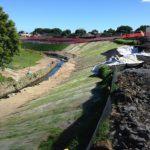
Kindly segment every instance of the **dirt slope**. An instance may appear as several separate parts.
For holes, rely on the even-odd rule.
[[[48,94],[47,93],[50,89],[54,87],[63,81],[68,77],[69,77],[71,73],[74,69],[75,67],[75,63],[72,61],[70,61],[63,65],[63,66],[54,76],[47,81],[45,81],[41,83],[40,84],[33,87],[29,87],[25,89],[21,90],[21,92],[9,98],[5,99],[1,99],[0,104],[0,119],[4,118],[3,117],[15,112],[16,112],[18,107],[20,107],[27,102],[34,99],[38,98],[44,94]]]

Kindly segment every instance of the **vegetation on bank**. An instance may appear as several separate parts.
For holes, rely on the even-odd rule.
[[[106,65],[102,66],[99,70],[99,76],[102,80],[100,85],[101,91],[103,91],[104,98],[102,99],[108,100],[109,95],[110,97],[111,91],[112,77],[113,73],[111,69]],[[109,140],[108,134],[110,129],[110,125],[109,120],[105,115],[105,119],[104,117],[103,120],[100,122],[99,127],[97,131],[97,133],[95,137],[94,138],[94,145],[97,145],[98,142],[103,141]]]
[[[1,75],[3,74],[0,74],[0,84],[2,84],[6,82],[10,82],[14,81],[13,78],[9,77],[5,77]]]
[[[90,99],[86,102],[88,106],[87,107],[89,108],[83,108],[83,111],[78,120],[76,123],[81,124],[76,127],[75,127],[74,131],[72,130],[73,137],[71,136],[69,142],[65,143],[67,148],[72,150],[81,149],[85,148],[86,140],[91,137],[91,135],[97,124],[104,107],[107,99],[109,95],[112,77],[112,73],[110,69],[106,66],[104,66],[100,68],[100,77],[102,81],[96,83],[96,86],[91,90],[93,94]],[[84,49],[86,51],[82,51],[81,56],[85,56],[80,60],[78,60],[80,64],[88,67],[91,62],[91,64],[96,61],[95,57],[97,52]],[[51,149],[54,145],[55,149],[58,145],[59,148],[59,142],[57,143],[58,140],[56,136],[52,138],[52,136],[50,136],[48,140],[40,145],[40,149],[42,150],[47,149]],[[102,121],[102,128],[100,127],[100,137],[96,137],[97,139],[104,135],[103,139],[106,139],[108,135],[107,134],[109,130],[109,123],[104,121],[103,123]],[[106,50],[104,49],[114,48],[112,47],[116,45],[103,45],[102,43],[101,52]],[[104,59],[101,54],[101,61],[104,60]],[[91,57],[91,60],[95,60],[90,62],[88,61]],[[98,78],[96,78],[96,80],[101,80]],[[82,81],[78,83],[82,84]],[[93,103],[94,99],[96,102]],[[82,75],[85,76],[86,73]],[[71,135],[66,135],[66,136],[70,136]],[[65,140],[65,136],[63,137]],[[87,79],[90,80],[90,79],[91,78]]]
[[[13,57],[13,61],[8,65],[8,67],[15,70],[24,68],[36,65],[37,61],[38,61],[43,58],[43,54],[39,52],[31,50],[25,49],[21,49],[19,53]]]
[[[99,128],[98,132],[97,133],[98,137],[97,135],[96,138],[94,140],[94,144],[98,143],[97,142],[109,140],[109,136],[110,126],[110,120],[109,119],[105,119],[105,121],[104,119],[100,127]]]
[[[22,42],[21,44],[22,48],[26,49],[30,49],[38,51],[60,51],[66,48],[69,44],[63,44],[65,43],[61,44],[53,44],[41,43],[37,43],[33,42],[35,43],[31,42]]]
[[[3,121],[1,124],[1,130],[0,145],[2,149],[8,148],[15,149],[36,149],[39,144],[41,143],[40,149],[52,149],[52,145],[57,142],[61,145],[60,143],[65,141],[68,136],[69,142],[71,147],[77,146],[77,144],[81,144],[82,138],[83,140],[87,132],[85,132],[89,129],[89,125],[92,126],[93,124],[86,124],[86,118],[81,118],[88,112],[96,112],[94,111],[87,111],[95,107],[90,107],[93,103],[101,99],[99,87],[100,78],[92,77],[91,68],[96,64],[100,62],[105,61],[106,57],[101,54],[107,51],[118,47],[118,45],[114,43],[110,42],[95,42],[91,43],[88,43],[71,45],[64,51],[69,52],[78,53],[77,59],[76,70],[67,80],[60,85],[52,89],[48,95],[44,97],[29,102],[22,106],[18,111],[18,113],[11,115],[11,117],[8,116],[7,120]],[[67,134],[69,130],[71,132],[70,136],[65,135],[64,141],[61,141],[61,136]],[[78,130],[70,130],[77,126],[79,132],[75,132]],[[98,107],[95,110],[99,111],[99,105],[94,105]],[[82,119],[82,124],[79,124],[79,119]],[[78,136],[73,136],[76,134]]]
[[[117,84],[113,81],[113,77],[116,76],[117,71],[116,73],[116,71],[112,71],[108,66],[105,65],[103,66],[99,69],[99,76],[103,79],[102,82],[102,88],[105,89],[109,89],[109,94],[106,96],[108,97],[112,95],[117,89],[118,91],[118,88]],[[110,140],[109,136],[110,128],[110,118],[109,116],[104,118],[103,119],[100,125],[95,138],[94,141],[94,145],[96,146],[98,142],[102,141],[106,141]],[[113,103],[112,99],[111,102]]]
[[[138,45],[138,44],[137,40],[123,39],[116,39],[114,42],[118,44],[122,44],[131,45]]]
[[[14,93],[19,91],[24,88],[28,86],[32,86],[39,83],[45,79],[45,75],[49,73],[52,69],[54,67],[50,66],[52,67],[47,67],[43,69],[41,69],[36,72],[32,74],[27,74],[23,77],[18,80],[20,81],[17,81],[10,77],[7,78],[3,76],[0,73],[0,98],[5,97],[11,93]]]
[[[69,143],[68,148],[72,150],[81,149],[85,149],[89,143],[90,140],[94,140],[95,143],[99,141],[107,139],[109,130],[109,122],[105,120],[100,123],[99,130],[98,130],[96,135],[99,135],[93,138],[95,139],[91,139],[94,132],[96,128],[100,118],[102,114],[110,92],[110,88],[112,79],[112,73],[110,69],[106,66],[102,66],[104,67],[101,67],[99,73],[100,81],[93,90],[96,91],[98,91],[93,94],[93,96],[96,100],[96,102],[92,102],[94,103],[90,105],[89,103],[88,108],[88,110],[82,114],[83,120],[81,121],[77,131],[77,136]],[[98,93],[99,91],[99,95]]]

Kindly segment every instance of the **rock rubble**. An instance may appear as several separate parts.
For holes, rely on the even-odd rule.
[[[112,140],[114,150],[149,150],[150,148],[150,112],[149,114],[150,106],[150,64],[146,63],[145,63],[142,68],[138,68],[126,69],[119,74],[117,78],[117,85],[119,86],[119,90],[117,90],[112,96],[113,101],[114,99],[115,104],[113,107],[113,111],[111,117],[111,127],[110,136]]]

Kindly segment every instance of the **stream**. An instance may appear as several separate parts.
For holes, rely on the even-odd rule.
[[[54,75],[55,75],[65,62],[62,60],[59,62],[58,62],[56,66],[46,75],[45,80],[47,80]]]

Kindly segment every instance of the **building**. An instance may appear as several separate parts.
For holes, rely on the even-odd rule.
[[[29,33],[20,33],[18,34],[22,37],[30,37],[33,36]]]

